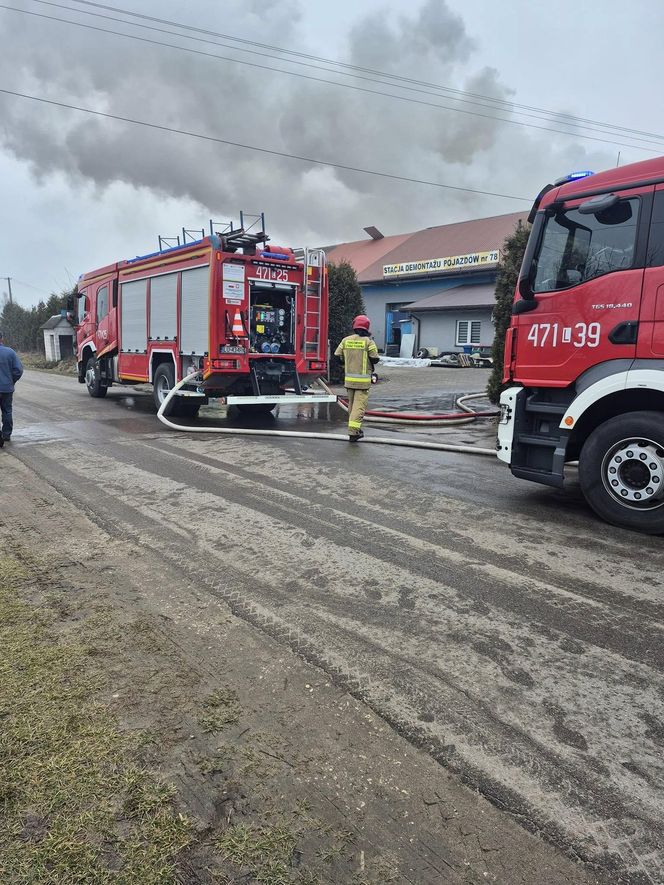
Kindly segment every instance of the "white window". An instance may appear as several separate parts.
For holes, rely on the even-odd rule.
[[[457,321],[456,336],[456,346],[473,345],[480,345],[481,341],[481,321]]]

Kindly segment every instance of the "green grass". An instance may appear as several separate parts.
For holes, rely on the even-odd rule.
[[[241,709],[237,695],[232,689],[219,689],[212,694],[203,702],[204,713],[199,720],[204,731],[208,733],[216,733],[233,724],[240,722]]]
[[[48,626],[58,615],[46,605],[37,609],[20,600],[18,589],[31,575],[31,568],[9,557],[0,556],[0,799],[0,881],[5,885],[72,885],[82,883],[125,885],[165,885],[177,882],[176,858],[191,839],[191,825],[172,808],[173,788],[158,782],[136,762],[138,741],[125,736],[105,707],[94,700],[102,678],[87,647],[59,641]]]
[[[294,854],[297,843],[297,836],[290,827],[278,824],[274,826],[266,827],[239,824],[229,828],[215,844],[223,856],[238,867],[249,869],[254,880],[265,885],[289,885],[294,882],[298,882],[297,873],[294,869]]]

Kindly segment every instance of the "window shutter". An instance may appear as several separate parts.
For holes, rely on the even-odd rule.
[[[471,324],[470,343],[478,345],[481,343],[481,321],[473,321]]]

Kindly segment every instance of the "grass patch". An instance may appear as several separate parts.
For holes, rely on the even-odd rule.
[[[93,698],[101,685],[101,676],[85,646],[59,642],[48,628],[53,614],[47,607],[35,608],[21,601],[17,591],[33,569],[6,556],[0,556],[0,793],[0,881],[5,885],[90,883],[96,885],[165,885],[177,882],[176,857],[191,840],[191,825],[172,808],[173,788],[158,782],[136,762],[138,741],[122,734],[111,714]]]
[[[229,725],[236,724],[240,721],[241,709],[237,695],[232,689],[220,689],[211,694],[203,703],[204,713],[199,720],[204,732],[211,733],[216,733],[221,731]]]
[[[296,851],[297,837],[293,830],[284,824],[266,827],[239,824],[229,828],[217,842],[216,846],[228,860],[238,867],[248,869],[255,881],[269,885],[289,885],[294,882],[298,882],[299,871],[295,870],[297,859]]]
[[[41,353],[18,353],[24,368],[50,372],[55,374],[72,375],[77,372],[77,363],[75,358],[71,357],[58,361],[50,361]]]

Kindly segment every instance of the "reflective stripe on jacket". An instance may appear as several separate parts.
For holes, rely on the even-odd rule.
[[[369,389],[371,385],[372,362],[378,362],[378,350],[374,341],[368,337],[353,334],[344,338],[335,351],[335,355],[344,359],[345,374],[344,385],[351,389]]]

